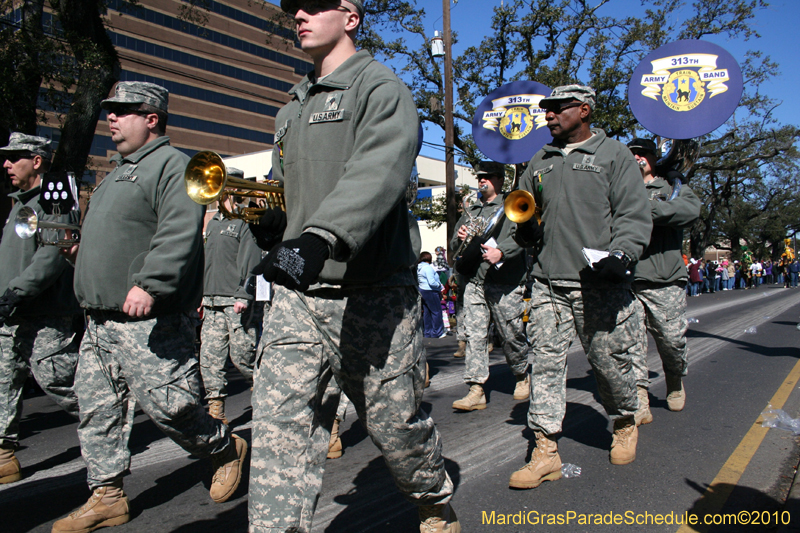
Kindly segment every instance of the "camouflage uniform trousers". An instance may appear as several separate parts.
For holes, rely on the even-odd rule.
[[[221,421],[211,418],[201,406],[199,368],[193,349],[195,326],[187,315],[176,313],[138,321],[125,321],[120,313],[93,312],[89,316],[87,330],[81,343],[75,390],[79,401],[81,421],[78,430],[82,454],[87,464],[89,488],[93,489],[116,481],[129,472],[131,454],[128,445],[137,401],[142,409],[165,434],[187,451],[198,457],[205,457],[223,450],[230,444],[229,430]]]
[[[566,408],[567,352],[576,332],[592,366],[603,406],[612,419],[633,415],[639,407],[632,361],[633,352],[640,337],[641,317],[636,313],[631,290],[617,287],[606,289],[553,286],[551,291],[546,281],[534,283],[531,301],[532,356],[531,361],[531,392],[528,416],[529,427],[551,434],[560,432]]]
[[[456,297],[456,337],[458,341],[466,342],[467,338],[466,328],[464,324],[464,292],[467,281],[465,277],[457,273],[455,274],[458,287]]]
[[[233,304],[224,306],[205,306],[201,333],[200,368],[206,399],[227,397],[226,385],[227,385],[225,366],[229,356],[235,366],[248,382],[252,381],[256,344],[256,326],[243,323],[251,317],[249,307],[240,314],[235,313]]]
[[[686,303],[685,282],[680,281],[669,284],[635,281],[633,291],[638,312],[643,316],[645,327],[640,328],[640,340],[634,353],[633,364],[637,385],[649,388],[649,371],[647,363],[647,332],[653,336],[661,359],[664,373],[676,377],[682,377],[687,374],[688,356],[686,333],[688,326],[686,315]]]
[[[422,342],[420,296],[416,287],[376,287],[354,289],[320,289],[304,294],[277,287],[257,359],[253,400],[253,439],[249,493],[250,532],[309,532],[320,492],[331,429],[339,401],[336,385],[349,397],[363,426],[381,452],[398,488],[407,499],[418,505],[430,505],[449,502],[454,487],[444,468],[441,439],[432,419],[421,407],[425,375],[425,360]]]
[[[503,341],[503,351],[507,362],[516,377],[524,376],[528,363],[529,344],[524,332],[523,314],[525,309],[523,297],[524,286],[490,284],[482,285],[470,282],[466,286],[464,293],[464,310],[463,315],[467,338],[464,379],[465,383],[484,384],[489,378],[488,330],[492,320]]]
[[[19,438],[19,427],[22,410],[22,392],[30,369],[36,381],[52,400],[73,416],[78,417],[78,402],[73,388],[80,338],[75,329],[72,316],[60,317],[32,317],[21,320],[19,324],[6,324],[0,327],[0,444],[17,447]]]

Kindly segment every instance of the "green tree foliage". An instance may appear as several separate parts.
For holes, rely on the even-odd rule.
[[[60,124],[61,136],[52,166],[53,171],[71,171],[81,176],[87,166],[88,156],[100,111],[99,103],[109,92],[119,75],[119,59],[106,31],[103,16],[106,12],[106,0],[24,0],[20,1],[0,0],[0,12],[5,13],[0,29],[0,106],[8,112],[0,116],[0,137],[6,140],[12,130],[35,134],[37,124],[45,120],[44,110],[53,111]]]

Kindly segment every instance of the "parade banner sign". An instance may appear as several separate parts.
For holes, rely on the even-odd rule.
[[[491,160],[506,164],[515,164],[529,161],[538,150],[552,139],[544,118],[545,113],[539,106],[539,100],[551,94],[551,89],[544,85],[533,81],[517,81],[506,84],[489,94],[477,108],[472,124],[472,135],[479,149]]]
[[[702,136],[718,128],[732,115],[739,103],[743,89],[742,75],[738,63],[726,50],[712,43],[699,40],[681,40],[663,46],[649,54],[634,71],[628,87],[628,97],[631,109],[635,117],[644,128],[660,136],[675,139],[687,139]]]

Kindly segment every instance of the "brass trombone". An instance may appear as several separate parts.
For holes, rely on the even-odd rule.
[[[268,208],[279,208],[285,211],[285,205],[284,188],[277,186],[278,182],[269,179],[267,183],[258,183],[239,178],[228,176],[227,169],[221,157],[213,151],[201,151],[194,155],[189,162],[185,171],[184,178],[187,193],[194,202],[203,205],[207,205],[217,201],[221,212],[224,217],[231,219],[242,219],[249,223],[254,223],[258,221]],[[225,205],[225,200],[230,196],[239,196],[264,200],[267,207],[245,207],[235,206],[230,211]]]
[[[15,231],[20,238],[27,239],[37,236],[41,244],[56,246],[62,248],[68,248],[80,242],[80,235],[81,225],[62,223],[40,220],[34,209],[27,206],[22,206],[15,218]],[[45,236],[43,230],[51,230],[55,231],[55,238],[49,238]],[[60,237],[63,230],[64,238]],[[70,236],[67,232],[71,232]]]

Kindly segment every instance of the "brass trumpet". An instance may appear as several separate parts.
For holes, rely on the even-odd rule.
[[[518,224],[526,222],[535,216],[538,222],[541,223],[541,208],[537,206],[534,197],[530,192],[522,190],[514,190],[508,194],[504,201],[504,211],[505,215],[510,221]]]
[[[50,245],[62,248],[68,248],[80,242],[80,234],[81,226],[78,225],[39,220],[35,210],[27,206],[22,206],[15,218],[15,231],[20,238],[25,239],[30,239],[36,235],[42,245]],[[44,235],[43,230],[53,230],[55,233],[55,238],[50,238]],[[60,237],[63,230],[64,238]],[[69,237],[67,231],[72,232]]]
[[[230,219],[241,219],[249,223],[257,223],[267,208],[279,208],[285,211],[285,205],[284,188],[277,186],[278,182],[269,179],[267,183],[259,183],[229,176],[225,164],[220,156],[212,151],[201,151],[194,155],[189,162],[184,174],[185,187],[190,198],[195,202],[202,205],[207,205],[217,201],[219,205],[219,209],[223,216]],[[242,207],[236,206],[230,211],[225,205],[225,200],[230,196],[237,196],[260,199],[265,201],[267,207]]]

